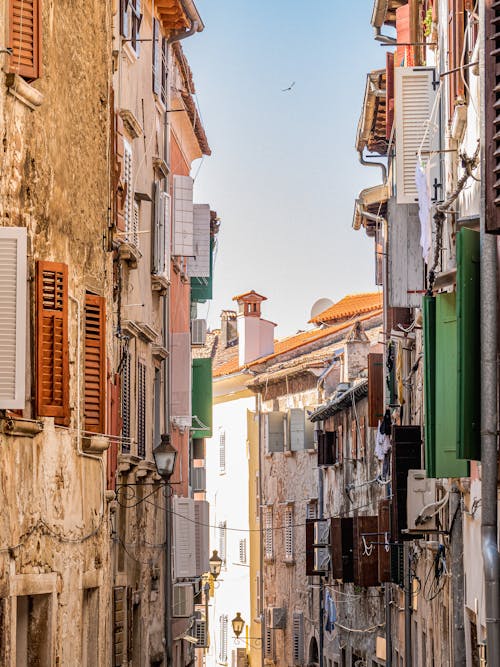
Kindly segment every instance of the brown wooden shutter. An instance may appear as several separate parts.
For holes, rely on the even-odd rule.
[[[388,52],[386,55],[386,137],[389,141],[394,121],[394,53]]]
[[[393,505],[392,520],[392,537],[397,541],[401,531],[407,528],[407,503],[408,471],[421,469],[421,427],[416,426],[393,426],[392,431],[392,490],[393,496],[392,501]]]
[[[486,166],[484,175],[486,184],[486,228],[489,233],[500,233],[500,114],[498,110],[500,103],[500,0],[494,0],[485,4],[485,51],[484,55],[485,63],[485,105],[486,109],[485,138]]]
[[[108,398],[107,423],[107,433],[111,436],[111,443],[107,453],[107,488],[114,490],[116,483],[116,477],[118,450],[119,440],[122,426],[121,421],[120,407],[121,403],[121,375],[117,373],[108,379],[107,398]]]
[[[315,562],[314,553],[314,533],[315,519],[306,519],[306,564],[306,576],[315,576],[316,572],[314,566]]]
[[[355,418],[351,423],[351,458],[356,461],[358,457],[357,434],[357,421]]]
[[[85,430],[96,433],[105,433],[105,370],[106,366],[105,359],[105,301],[103,297],[87,293],[85,300],[85,330],[84,353],[84,404]]]
[[[9,67],[10,71],[28,79],[35,79],[39,77],[41,72],[41,0],[10,0],[9,15],[9,45],[12,49]]]
[[[391,504],[389,499],[384,499],[379,501],[378,510],[378,537],[377,541],[379,542],[378,549],[378,578],[380,583],[391,581],[391,547],[385,548],[384,541],[390,542],[391,534],[391,529],[390,525],[391,521],[390,512]]]
[[[331,558],[332,578],[341,580],[345,583],[353,581],[353,517],[331,518]]]
[[[340,464],[344,463],[343,462],[343,429],[342,425],[339,425],[337,431],[337,438],[336,436],[337,444],[337,462]]]
[[[384,395],[383,379],[384,375],[383,368],[383,353],[372,353],[368,355],[368,425],[371,427],[378,427],[378,421],[382,419],[384,412]]]
[[[378,552],[377,545],[372,543],[378,542],[378,520],[377,516],[359,516],[354,518],[353,522],[354,542],[353,563],[354,561],[354,583],[362,587],[374,586],[378,584]],[[365,550],[365,544],[363,540],[363,535],[370,554],[369,556]],[[373,547],[370,552],[371,545]]]
[[[69,400],[69,361],[68,338],[68,273],[66,264],[38,261],[36,267],[36,319],[37,327],[36,350],[36,415],[56,417],[56,423],[68,425],[70,413]]]
[[[365,415],[364,415],[360,417],[360,435],[359,452],[359,456],[362,461],[365,457],[366,441]]]

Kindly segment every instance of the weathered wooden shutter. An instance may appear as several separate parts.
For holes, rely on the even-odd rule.
[[[397,42],[399,45],[396,49],[396,67],[404,66],[409,67],[414,65],[414,51],[413,47],[409,45],[411,43],[410,26],[410,8],[409,4],[406,4],[396,9],[396,24]]]
[[[376,543],[378,541],[378,520],[377,516],[359,516],[353,518],[354,544],[353,556],[354,568],[354,583],[362,587],[375,586],[378,584],[378,551]]]
[[[351,423],[351,456],[352,460],[357,460],[358,456],[357,431],[357,420],[353,419]]]
[[[286,415],[282,412],[270,412],[265,414],[265,428],[267,435],[268,452],[283,452],[284,450],[285,421]]]
[[[121,451],[124,453],[130,453],[131,447],[131,356],[128,350],[122,350],[122,358],[120,363],[121,369],[121,403],[122,431]]]
[[[108,379],[107,394],[108,399],[107,422],[107,432],[111,437],[111,441],[110,446],[107,452],[107,488],[114,490],[116,483],[116,474],[117,466],[119,437],[121,432],[122,424],[120,407],[121,399],[121,376],[117,373]]]
[[[137,234],[134,234],[136,223],[135,219],[136,215],[136,203],[134,199],[133,159],[132,147],[125,139],[123,142],[124,147],[123,168],[124,194],[124,226],[126,234],[125,239],[127,243],[130,243],[138,247],[138,241]]]
[[[378,505],[378,540],[379,544],[377,545],[378,553],[378,581],[382,583],[390,581],[391,569],[390,570],[391,556],[391,548],[390,544],[391,538],[391,503],[390,499],[381,499]]]
[[[464,228],[457,233],[457,314],[458,336],[458,431],[457,454],[458,458],[479,460],[481,456],[480,429],[481,416],[480,331],[480,259],[479,232]]]
[[[394,53],[388,52],[386,55],[386,137],[389,141],[390,138],[394,121]]]
[[[286,506],[284,512],[284,543],[285,559],[292,560],[294,556],[294,511],[293,506]]]
[[[293,626],[293,662],[294,666],[302,666],[304,663],[304,617],[303,612],[294,612],[292,624]]]
[[[124,129],[123,120],[118,113],[113,113],[113,141],[114,149],[113,178],[115,198],[115,224],[118,231],[125,232],[125,211],[127,203],[127,199],[128,185],[125,179],[125,168],[124,157],[125,153],[124,140]]]
[[[191,336],[189,332],[171,333],[171,349],[172,401],[172,418],[183,427],[191,427],[192,423],[191,408],[191,395],[192,391],[191,386],[192,377],[191,366]]]
[[[287,415],[288,419],[288,426],[289,446],[291,451],[299,451],[304,449],[305,439],[305,419],[304,410],[299,408],[291,408]]]
[[[264,657],[268,659],[273,660],[275,655],[275,644],[274,631],[271,627],[270,619],[271,612],[269,608],[265,611],[265,630],[264,653]]]
[[[368,426],[377,428],[379,420],[383,419],[384,411],[384,389],[383,382],[384,374],[383,353],[370,353],[368,356]]]
[[[421,469],[421,426],[399,426],[395,425],[392,429],[392,501],[393,505],[392,520],[392,535],[394,540],[398,540],[402,530],[407,529],[407,504],[408,470]]]
[[[139,361],[137,365],[137,455],[142,458],[145,458],[146,452],[146,403],[147,399],[146,388],[146,364]]]
[[[173,501],[174,545],[174,576],[179,579],[184,578],[191,578],[196,576],[196,564],[195,551],[194,547],[196,542],[194,499],[174,496]]]
[[[485,4],[485,51],[484,55],[485,69],[485,83],[484,87],[485,103],[485,166],[484,175],[486,186],[486,228],[489,233],[500,233],[500,115],[497,110],[500,103],[500,0],[494,0]]]
[[[425,291],[425,271],[420,244],[420,227],[417,204],[396,204],[395,198],[391,197],[388,203],[388,217],[391,221],[388,232],[388,270],[389,274],[388,289],[388,303],[391,308],[401,308],[420,307],[422,295]]]
[[[176,256],[182,256],[186,257],[194,255],[193,214],[193,179],[188,176],[174,175],[173,179],[174,183],[173,224],[173,254]]]
[[[193,253],[193,257],[189,257],[187,263],[187,274],[191,277],[210,278],[210,244],[211,240],[210,227],[210,206],[207,204],[194,204],[193,209],[193,232],[194,238],[193,242],[194,246]]]
[[[435,450],[436,446],[435,437],[435,374],[436,368],[435,364],[436,350],[436,302],[435,297],[424,296],[422,300],[423,314],[423,325],[424,379],[425,432],[424,430],[425,452],[425,464],[426,472],[428,477],[435,477]]]
[[[337,428],[336,447],[336,460],[339,464],[343,464],[344,451],[343,428],[340,424]]]
[[[316,573],[314,565],[315,564],[314,551],[314,538],[315,532],[314,528],[315,524],[315,519],[306,519],[305,531],[306,543],[306,576],[315,576]]]
[[[359,426],[360,434],[359,450],[358,454],[360,459],[363,460],[365,456],[366,443],[366,439],[365,416],[363,415],[359,417]]]
[[[26,392],[26,341],[27,303],[26,299],[27,281],[27,233],[25,228],[0,227],[0,301],[1,305],[0,320],[0,409],[21,409],[25,408]]]
[[[161,87],[161,56],[160,23],[156,18],[153,18],[152,52],[152,88],[155,95],[160,95]]]
[[[9,15],[9,45],[12,49],[9,66],[10,72],[15,72],[21,76],[31,80],[39,77],[41,73],[41,0],[10,0]]]
[[[273,522],[273,509],[271,505],[265,508],[264,546],[265,560],[272,560],[274,557],[274,545]]]
[[[85,430],[96,433],[105,433],[106,381],[105,322],[105,298],[87,293],[85,297],[85,322],[84,345],[84,406]]]
[[[126,587],[121,586],[113,588],[113,667],[121,667],[126,661],[125,641],[127,633],[126,629],[127,611],[127,604]]]
[[[196,576],[200,576],[209,571],[209,503],[204,500],[194,500],[195,530],[195,545],[196,567]]]
[[[428,127],[437,87],[434,68],[424,68],[397,67],[395,71],[395,111],[397,204],[405,204],[418,202],[418,196],[415,179],[415,173],[418,158],[417,154],[420,148],[424,151],[433,151],[438,149],[439,133]],[[435,157],[431,174],[431,185],[438,178],[439,170],[439,160]]]
[[[69,400],[69,361],[68,338],[68,274],[67,265],[53,262],[38,261],[36,267],[37,324],[36,359],[36,413],[40,416],[51,416],[56,418],[57,423],[69,424],[70,411]]]
[[[352,582],[354,577],[353,562],[353,517],[335,517],[331,519],[331,554],[332,578],[341,580],[345,583]]]

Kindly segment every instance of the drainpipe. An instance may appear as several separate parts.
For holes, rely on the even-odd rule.
[[[372,162],[366,160],[363,154],[363,150],[359,150],[358,153],[359,162],[364,166],[377,167],[381,168],[382,172],[382,182],[386,184],[387,178],[387,169],[385,164],[381,162]]]
[[[323,667],[324,663],[324,605],[323,601],[324,591],[324,584],[323,577],[320,575],[319,594],[319,665]],[[324,487],[323,468],[318,466],[318,519],[324,519]]]
[[[497,540],[497,331],[497,244],[495,236],[486,233],[485,217],[487,213],[486,201],[488,196],[483,178],[481,180],[480,259],[480,296],[481,316],[480,320],[481,342],[481,464],[482,486],[481,531],[485,590],[485,606],[488,667],[500,667],[500,562]],[[485,147],[485,129],[486,105],[484,48],[485,40],[485,3],[481,2],[479,6],[480,10],[480,46],[481,108],[480,118],[481,126],[481,143]],[[481,171],[485,174],[485,155],[481,151]]]

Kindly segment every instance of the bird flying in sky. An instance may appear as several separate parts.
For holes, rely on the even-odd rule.
[[[293,81],[290,85],[290,86],[284,89],[282,89],[282,92],[290,91],[294,86],[295,85],[295,81]]]

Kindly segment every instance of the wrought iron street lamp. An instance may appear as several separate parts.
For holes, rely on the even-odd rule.
[[[237,612],[235,618],[232,619],[232,623],[233,631],[237,639],[239,638],[244,628],[245,622],[243,618],[241,616],[240,612]]]
[[[177,455],[177,451],[170,442],[170,436],[167,434],[162,434],[160,443],[153,451],[153,455],[158,473],[167,483],[174,471]]]
[[[213,550],[213,554],[209,560],[210,572],[214,580],[216,580],[220,574],[222,565],[222,560],[219,556],[217,550]]]

